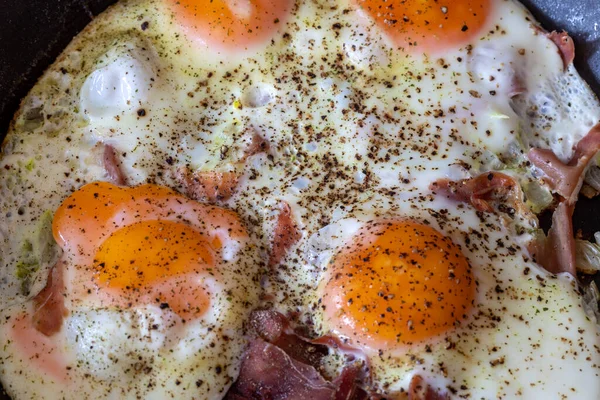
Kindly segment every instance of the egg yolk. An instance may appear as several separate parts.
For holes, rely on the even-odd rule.
[[[64,201],[55,214],[53,225],[54,237],[76,266],[80,275],[79,284],[86,286],[86,291],[101,292],[110,304],[126,307],[158,301],[162,307],[168,307],[183,318],[199,317],[210,307],[209,294],[199,282],[207,275],[215,279],[219,278],[217,258],[224,240],[243,240],[248,236],[237,215],[232,211],[195,202],[166,188],[155,185],[146,185],[130,188],[120,187],[104,182],[97,182],[83,187]]]
[[[447,47],[457,47],[475,39],[477,35],[486,22],[487,17],[490,13],[490,0],[361,0],[357,0],[358,4],[394,42],[398,46],[404,47],[413,53],[425,53],[436,52]]]
[[[350,338],[354,344],[375,349],[385,349],[432,340],[455,327],[466,318],[474,300],[475,284],[469,264],[459,248],[450,239],[428,226],[412,221],[377,222],[363,227],[354,237],[332,260],[321,288],[325,322],[333,332]]]
[[[293,0],[212,0],[208,1],[200,0],[169,0],[176,17],[185,28],[194,36],[209,44],[220,46],[230,50],[244,50],[273,36],[274,32],[283,24],[289,13],[293,4]]]

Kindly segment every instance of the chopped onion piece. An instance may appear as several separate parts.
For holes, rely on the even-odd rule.
[[[552,194],[548,188],[537,181],[531,181],[533,182],[528,182],[523,185],[523,190],[525,194],[526,199],[526,203],[533,213],[539,213],[548,207],[552,202],[553,198]]]
[[[592,243],[588,241],[582,240],[576,240],[576,263],[578,271],[588,274],[593,274],[600,271],[600,245],[596,243]]]
[[[585,183],[594,188],[595,190],[600,192],[600,167],[596,166],[591,166],[588,170],[585,177]]]
[[[583,300],[583,306],[584,310],[591,320],[592,319],[597,325],[600,320],[600,312],[599,307],[600,293],[595,282],[592,280],[591,284],[585,287],[582,300]]]

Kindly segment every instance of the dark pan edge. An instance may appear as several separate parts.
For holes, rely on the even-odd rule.
[[[0,26],[0,94],[0,145],[12,119],[19,107],[21,99],[26,95],[46,69],[50,66],[72,39],[79,32],[96,16],[117,0],[22,0],[9,2],[0,7],[0,18],[3,22]],[[0,383],[0,400],[11,400],[3,388]]]

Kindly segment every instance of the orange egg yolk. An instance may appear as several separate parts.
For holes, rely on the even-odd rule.
[[[376,222],[362,228],[354,237],[332,260],[321,289],[325,321],[333,332],[349,337],[354,344],[375,349],[385,349],[433,340],[456,326],[468,316],[474,299],[475,283],[469,264],[459,248],[450,239],[428,226],[413,221]]]
[[[200,317],[210,306],[209,293],[199,282],[202,276],[219,277],[217,259],[222,240],[215,232],[227,232],[231,239],[243,239],[247,235],[237,215],[231,211],[198,203],[188,199],[166,188],[154,185],[146,185],[130,188],[119,187],[105,182],[97,182],[83,187],[64,201],[55,214],[53,228],[55,239],[70,257],[81,276],[79,280],[89,291],[102,292],[111,304],[125,307],[153,302],[168,307],[183,318]]]
[[[457,47],[477,38],[478,33],[485,24],[491,8],[490,0],[362,0],[357,0],[358,4],[394,42],[398,46],[402,47],[413,53],[427,53],[436,52],[442,49]]]
[[[176,17],[181,24],[194,36],[209,44],[220,46],[230,50],[243,50],[263,42],[272,37],[279,27],[285,22],[293,4],[293,0],[169,0]]]

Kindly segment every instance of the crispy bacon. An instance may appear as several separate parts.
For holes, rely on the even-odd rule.
[[[63,262],[59,261],[50,271],[46,285],[42,291],[35,296],[33,300],[34,308],[34,313],[32,317],[33,326],[41,333],[47,336],[51,336],[60,331],[64,317],[67,316],[67,310],[64,304],[64,299]]]
[[[444,393],[440,393],[431,388],[424,380],[420,375],[415,375],[412,379],[409,386],[408,395],[408,400],[447,400],[450,398],[448,394]]]
[[[238,182],[238,177],[236,173],[232,172],[192,171],[186,167],[182,167],[177,170],[175,177],[182,187],[184,194],[191,198],[196,200],[210,203],[214,203],[227,200],[232,196],[236,189]]]
[[[105,144],[103,154],[103,165],[107,176],[111,182],[117,185],[126,185],[127,181],[125,176],[117,159],[117,156],[114,148],[110,144]]]
[[[301,233],[291,214],[291,209],[288,203],[282,201],[280,204],[280,210],[274,232],[273,242],[268,265],[272,267],[279,264],[291,246],[297,242],[301,237]]]
[[[468,203],[474,206],[477,210],[487,212],[494,212],[492,201],[501,201],[504,203],[511,203],[512,207],[518,209],[522,208],[521,192],[519,187],[512,177],[498,172],[491,172],[481,174],[475,177],[458,181],[453,181],[446,179],[442,179],[434,182],[430,185],[430,189],[434,191],[443,193],[450,198]]]
[[[584,179],[584,173],[589,163],[598,151],[600,151],[600,124],[596,124],[584,138],[580,140],[575,149],[574,154],[569,162],[565,165],[550,149],[533,149],[529,151],[528,157],[531,162],[545,173],[545,179],[552,188],[570,204],[575,204]]]
[[[550,33],[547,33],[547,37],[556,45],[563,61],[564,70],[566,71],[575,58],[575,48],[574,43],[571,37],[565,31],[559,32],[554,31]]]

